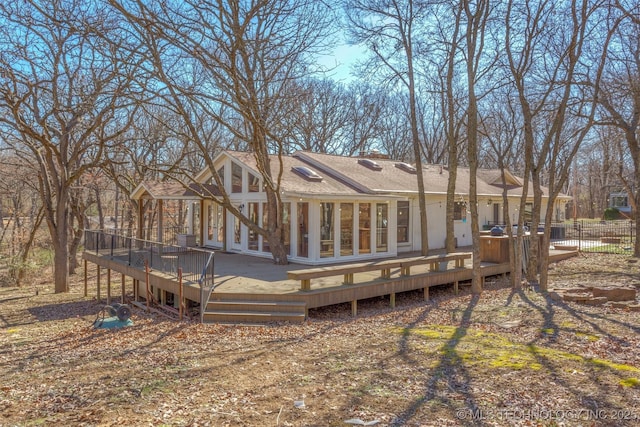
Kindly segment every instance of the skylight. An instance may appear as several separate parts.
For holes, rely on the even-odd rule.
[[[316,181],[318,182],[323,180],[322,176],[321,176],[314,171],[307,167],[303,166],[293,166],[292,169],[295,172],[299,175],[306,179],[310,181]]]
[[[395,167],[400,169],[408,173],[415,174],[417,173],[417,171],[415,167],[407,163],[401,162],[397,162],[399,163],[395,163]]]
[[[378,163],[373,160],[365,158],[366,159],[360,159],[358,160],[358,164],[362,165],[372,170],[378,171],[382,170],[382,168]]]

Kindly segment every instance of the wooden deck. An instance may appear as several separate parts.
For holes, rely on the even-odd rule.
[[[429,298],[429,287],[451,284],[453,292],[457,292],[458,283],[472,280],[471,260],[463,264],[452,261],[442,271],[433,271],[432,263],[413,263],[410,271],[401,269],[402,260],[412,261],[417,257],[395,258],[388,264],[395,267],[381,275],[379,270],[355,272],[345,285],[343,268],[336,269],[337,274],[315,279],[313,286],[308,290],[300,289],[300,280],[288,279],[288,273],[309,268],[309,266],[294,264],[283,266],[274,265],[271,260],[236,254],[215,253],[215,287],[202,312],[203,321],[209,323],[261,323],[282,321],[302,322],[307,318],[309,309],[318,308],[343,303],[351,303],[352,313],[357,315],[357,301],[365,299],[388,295],[391,307],[395,306],[395,297],[397,293],[423,289],[425,299]],[[136,267],[130,267],[120,259],[85,252],[82,258],[99,266],[122,274],[133,279],[134,298],[145,297],[147,284],[145,271]],[[179,295],[178,282],[174,277],[152,271],[148,274],[149,285],[157,299],[162,302],[168,294]],[[481,263],[481,274],[482,278],[509,273],[509,264]],[[197,283],[186,283],[183,287],[183,298],[200,303],[201,289]],[[577,251],[563,251],[551,250],[550,261],[555,262],[577,255]]]

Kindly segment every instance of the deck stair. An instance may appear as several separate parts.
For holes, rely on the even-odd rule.
[[[203,315],[203,323],[210,323],[237,324],[263,324],[271,322],[279,322],[302,323],[306,317],[306,303],[298,301],[273,301],[265,300],[261,301],[238,299],[225,299],[223,300],[209,300]]]

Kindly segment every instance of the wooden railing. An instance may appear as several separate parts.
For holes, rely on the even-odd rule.
[[[358,273],[374,271],[380,271],[380,277],[386,279],[390,278],[392,268],[399,268],[402,276],[410,276],[410,271],[412,266],[423,265],[429,265],[429,271],[438,271],[440,263],[455,261],[455,268],[460,268],[464,267],[464,262],[472,257],[472,252],[458,252],[456,253],[426,256],[359,263],[320,267],[299,270],[287,271],[287,278],[291,280],[300,280],[301,284],[300,289],[306,291],[311,290],[311,280],[319,278],[343,275],[343,284],[354,284],[354,274]]]

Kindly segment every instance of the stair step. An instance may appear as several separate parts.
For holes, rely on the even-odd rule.
[[[283,321],[288,321],[298,323],[304,322],[305,318],[305,313],[287,312],[272,312],[250,311],[215,311],[207,310],[203,315],[205,323],[261,323]]]
[[[283,311],[299,313],[305,313],[306,309],[306,303],[293,301],[260,301],[238,300],[209,300],[206,311],[216,311],[259,312],[283,312]]]

